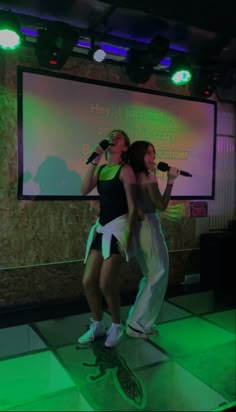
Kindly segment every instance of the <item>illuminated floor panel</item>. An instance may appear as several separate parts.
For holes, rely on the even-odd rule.
[[[47,351],[36,354],[18,357],[13,359],[3,360],[0,363],[0,386],[1,390],[0,395],[0,410],[8,409],[11,407],[26,403],[45,395],[69,388],[74,387],[74,383],[69,375],[51,352]]]
[[[27,404],[22,405],[11,409],[11,411],[61,411],[65,412],[72,411],[83,411],[89,412],[94,410],[91,407],[78,390],[77,388],[63,391],[52,396],[46,397],[37,401]]]
[[[26,353],[46,348],[45,344],[35,332],[29,325],[21,325],[19,326],[4,328],[0,329],[0,358]]]
[[[146,410],[159,411],[207,411],[229,401],[210,388],[190,373],[174,362],[168,362],[156,367],[139,372],[138,376],[143,382],[147,382],[146,389],[146,395],[147,401],[146,406]]]
[[[81,314],[53,319],[26,325],[0,329],[0,410],[15,411],[133,411],[211,411],[221,405],[225,406],[235,399],[235,378],[236,374],[235,353],[235,310],[214,309],[214,300],[211,294],[204,292],[184,296],[180,296],[164,302],[161,312],[156,322],[156,326],[160,334],[149,341],[124,336],[118,346],[111,350],[104,347],[104,338],[93,343],[90,347],[77,349],[77,338],[83,333],[90,321],[90,314]],[[125,322],[129,307],[121,308],[123,322]],[[112,320],[107,312],[104,317],[107,328]]]
[[[208,385],[230,401],[236,400],[236,357],[235,353],[236,349],[236,345],[235,341],[234,341],[215,347],[214,350],[207,350],[200,353],[182,357],[177,359],[176,362],[182,366]]]
[[[154,342],[173,356],[176,357],[195,353],[199,353],[203,351],[213,349],[220,345],[231,342],[235,340],[235,335],[211,323],[197,317],[187,318],[188,319],[179,320],[159,325],[158,326],[159,335],[150,338],[150,340]]]
[[[227,400],[174,362],[168,361],[152,367],[139,370],[130,370],[125,372],[118,369],[110,370],[107,374],[100,376],[93,380],[90,378],[87,382],[81,389],[88,402],[97,411],[135,411],[139,410],[152,411],[207,411],[223,403],[227,403]],[[91,377],[93,376],[91,371]]]
[[[178,306],[195,314],[201,314],[209,312],[214,312],[215,310],[216,305],[214,293],[212,290],[208,290],[210,291],[207,291],[191,294],[182,295],[171,298],[168,299],[169,302],[178,305]]]
[[[236,310],[226,310],[228,311],[218,312],[209,315],[205,315],[204,318],[211,321],[212,322],[233,333],[236,334]]]

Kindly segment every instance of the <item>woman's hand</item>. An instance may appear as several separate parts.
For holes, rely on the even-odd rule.
[[[104,149],[98,144],[93,148],[92,147],[91,154],[95,152],[97,154],[93,161],[90,163],[94,164],[98,164],[102,157],[104,153]]]
[[[180,172],[180,170],[174,167],[170,167],[169,171],[167,173],[167,184],[173,184],[175,179],[179,176]]]

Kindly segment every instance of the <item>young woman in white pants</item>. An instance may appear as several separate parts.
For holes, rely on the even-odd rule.
[[[166,291],[168,283],[169,263],[169,259],[167,247],[161,226],[160,217],[160,212],[166,211],[170,198],[172,189],[175,179],[180,173],[178,169],[172,167],[168,172],[166,190],[161,194],[158,186],[158,182],[155,173],[156,169],[155,158],[155,148],[150,142],[144,141],[136,141],[130,146],[129,153],[129,162],[136,175],[137,183],[137,201],[139,212],[139,222],[136,227],[135,231],[135,235],[137,243],[136,257],[140,266],[143,276],[139,285],[139,290],[133,306],[131,307],[126,324],[126,334],[132,337],[147,337],[154,332],[152,327],[159,313]]]

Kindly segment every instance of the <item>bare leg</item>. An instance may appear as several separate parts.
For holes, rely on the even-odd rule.
[[[120,323],[120,304],[119,281],[119,275],[121,264],[123,259],[119,254],[114,254],[107,259],[103,262],[101,271],[100,280],[100,289],[101,289],[111,312],[112,320],[113,323]]]
[[[103,258],[101,252],[97,250],[92,249],[87,260],[83,280],[83,285],[85,292],[86,297],[91,311],[93,319],[97,321],[101,321],[102,317],[102,293],[99,287],[100,272],[103,262]]]

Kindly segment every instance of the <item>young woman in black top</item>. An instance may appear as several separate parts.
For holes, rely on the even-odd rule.
[[[103,150],[98,146],[94,149],[98,154],[94,161],[88,165],[88,169],[82,181],[81,194],[86,195],[96,186],[100,197],[100,209],[99,218],[90,231],[85,256],[85,271],[83,281],[83,285],[88,303],[92,314],[92,321],[88,331],[83,334],[78,340],[81,345],[90,343],[99,337],[107,335],[105,342],[105,347],[113,347],[118,343],[123,334],[123,328],[120,321],[119,272],[124,255],[128,261],[128,250],[131,240],[131,235],[136,219],[135,191],[136,180],[132,167],[125,162],[124,158],[130,144],[128,136],[121,130],[114,130],[107,136],[110,144],[106,152],[107,164],[100,166],[98,164],[103,154]],[[107,333],[102,323],[102,296],[104,296],[112,316],[112,324]]]

